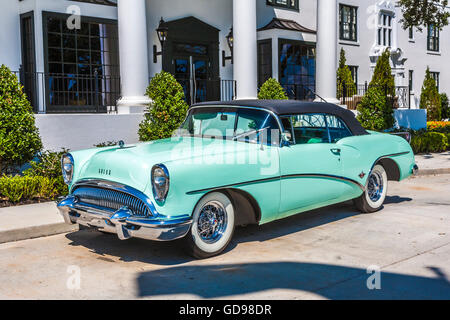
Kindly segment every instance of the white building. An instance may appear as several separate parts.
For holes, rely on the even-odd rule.
[[[137,142],[137,128],[148,100],[144,94],[150,78],[162,70],[171,72],[184,87],[188,102],[256,97],[258,87],[269,77],[275,77],[285,87],[290,97],[300,99],[316,99],[317,95],[331,102],[336,102],[336,70],[340,47],[344,48],[356,83],[360,91],[364,91],[377,59],[385,48],[390,48],[393,68],[401,107],[416,108],[427,65],[438,81],[440,91],[450,93],[450,69],[444,67],[450,59],[450,42],[443,40],[449,38],[450,28],[444,29],[440,34],[431,28],[421,33],[416,30],[403,30],[400,23],[402,13],[393,0],[116,0],[3,0],[0,5],[0,63],[17,72],[35,109],[37,122],[46,147],[54,149],[61,147],[85,148],[101,142],[123,139],[128,142]]]

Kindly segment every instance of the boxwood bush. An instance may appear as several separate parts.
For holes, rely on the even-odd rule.
[[[30,104],[19,83],[17,77],[3,64],[0,68],[0,174],[10,172],[13,167],[21,165],[31,160],[42,147],[42,143],[36,126],[33,112]]]
[[[416,134],[412,136],[411,146],[415,154],[416,153],[443,152],[449,148],[449,144],[448,135],[442,133],[436,132],[428,132],[420,134]]]
[[[30,177],[44,177],[52,180],[56,191],[59,196],[63,196],[68,194],[68,188],[64,181],[62,176],[62,172],[61,161],[62,155],[69,151],[64,149],[59,152],[45,151],[39,154],[36,160],[31,162],[30,163],[31,168],[25,171],[23,175]]]
[[[270,78],[262,85],[258,94],[258,99],[265,100],[287,100],[288,98],[284,89],[276,79],[272,78]]]
[[[152,100],[152,104],[148,108],[144,121],[140,124],[140,128],[138,133],[141,141],[148,141],[162,139],[171,137],[173,133],[185,119],[188,107],[185,101],[185,96],[183,88],[170,73],[162,72],[155,75],[146,91],[146,95]]]
[[[41,200],[44,201],[55,199],[58,195],[55,179],[39,176],[4,176],[0,178],[0,201],[16,204],[20,202]]]

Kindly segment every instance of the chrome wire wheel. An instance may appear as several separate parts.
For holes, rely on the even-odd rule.
[[[202,240],[206,243],[210,244],[214,243],[218,241],[222,238],[223,234],[227,227],[227,217],[226,210],[220,202],[216,201],[210,201],[203,206],[200,212],[197,222],[197,230]]]
[[[368,184],[367,189],[368,195],[371,201],[376,202],[380,200],[383,194],[384,188],[383,176],[382,175],[379,171],[376,171],[372,172],[368,179]]]
[[[211,257],[221,253],[228,245],[232,238],[234,232],[235,222],[234,209],[233,204],[227,194],[220,192],[213,192],[201,198],[194,209],[192,227],[185,239],[186,248],[192,256],[202,259]]]
[[[355,205],[361,212],[366,213],[372,213],[377,211],[381,209],[386,198],[388,189],[388,179],[386,171],[383,166],[378,164],[379,165],[375,165],[368,177],[366,183],[364,193],[358,198],[354,199]]]

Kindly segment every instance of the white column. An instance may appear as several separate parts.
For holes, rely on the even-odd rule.
[[[146,10],[146,0],[118,0],[118,18],[119,40],[120,67],[121,81],[121,93],[122,97],[118,103],[118,113],[123,114],[140,112],[144,112],[144,108],[150,103],[150,99],[144,95],[149,82],[148,63],[148,48]]]
[[[233,33],[234,41],[233,45],[234,65],[233,70],[235,79],[237,83],[237,99],[255,99],[257,96],[257,33],[256,10],[256,0],[233,0]]]
[[[333,103],[337,103],[339,102],[336,96],[336,83],[337,61],[337,19],[338,15],[337,8],[337,0],[318,0],[317,11],[317,41],[316,50],[317,54],[316,59],[316,93],[328,102]]]

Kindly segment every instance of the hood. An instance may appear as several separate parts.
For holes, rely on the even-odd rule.
[[[91,157],[83,167],[80,172],[79,179],[98,179],[109,180],[124,184],[129,185],[141,191],[145,190],[150,181],[151,171],[152,167],[157,164],[164,164],[169,167],[170,162],[199,157],[203,157],[209,154],[215,155],[243,150],[246,148],[246,143],[223,140],[207,139],[187,137],[160,140],[121,148],[110,148],[99,151]]]

